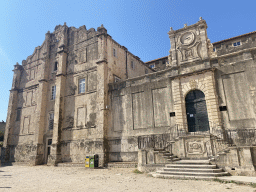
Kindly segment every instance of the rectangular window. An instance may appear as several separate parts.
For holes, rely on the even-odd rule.
[[[58,62],[55,62],[54,65],[54,71],[57,71],[58,67]]]
[[[54,113],[52,112],[50,113],[49,114],[49,130],[52,130],[53,129],[54,121]]]
[[[213,48],[213,52],[217,51],[216,50],[216,48]]]
[[[153,65],[148,66],[153,69],[154,67],[155,69],[155,64],[151,64]]]
[[[145,74],[148,74],[148,69],[145,69]]]
[[[162,64],[165,64],[166,63],[165,60],[162,60]]]
[[[135,69],[135,66],[134,61],[131,61],[131,68],[134,69]]]
[[[21,111],[21,109],[17,109],[16,121],[20,121]]]
[[[233,43],[233,46],[240,46],[241,45],[240,41],[238,42]]]
[[[84,79],[79,79],[79,93],[85,93],[85,79],[83,78]]]
[[[56,85],[54,85],[53,87],[52,85],[51,96],[51,100],[55,100],[56,94]]]
[[[117,49],[113,48],[113,56],[116,57],[116,50]]]
[[[31,68],[30,75],[30,80],[33,80],[35,77],[35,71],[32,69]]]

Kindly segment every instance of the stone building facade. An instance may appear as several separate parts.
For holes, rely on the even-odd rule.
[[[170,29],[169,34],[171,46],[168,56],[144,63],[125,48],[114,41],[103,26],[99,27],[96,32],[93,28],[88,30],[83,26],[78,29],[64,25],[56,27],[53,33],[47,33],[43,44],[35,49],[34,53],[19,65],[15,65],[13,83],[10,96],[4,146],[5,150],[5,159],[11,161],[26,161],[36,165],[46,163],[55,165],[61,162],[83,163],[85,155],[98,153],[101,167],[112,161],[137,162],[142,167],[165,163],[166,159],[154,150],[158,149],[167,150],[179,157],[185,159],[200,159],[211,158],[220,166],[232,172],[234,168],[253,172],[256,164],[255,133],[255,91],[256,83],[255,78],[256,32],[250,33],[213,43],[207,38],[207,23],[201,18],[197,23],[177,30]]]
[[[60,162],[83,162],[86,155],[91,154],[98,154],[101,167],[106,160],[106,137],[108,113],[109,107],[108,84],[129,78],[139,76],[151,71],[139,58],[128,51],[125,47],[120,45],[107,34],[107,30],[103,26],[99,27],[96,32],[94,28],[87,30],[84,25],[78,29],[72,27],[68,27],[64,24],[56,27],[53,33],[48,32],[42,45],[36,48],[33,54],[26,59],[22,61],[22,65],[16,64],[14,70],[14,74],[8,109],[8,114],[4,145],[6,152],[5,158],[11,161],[24,162],[28,162],[35,165],[46,163],[55,165]]]

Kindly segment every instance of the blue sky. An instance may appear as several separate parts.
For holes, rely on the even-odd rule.
[[[208,38],[213,42],[236,36],[256,30],[256,13],[255,9],[256,5],[256,0],[246,0],[242,1],[234,0],[216,0],[212,1],[204,0],[113,0],[106,1],[102,0],[60,0],[56,1],[52,0],[1,0],[0,5],[0,64],[1,68],[0,73],[0,120],[6,120],[9,96],[9,91],[11,87],[13,72],[13,66],[18,61],[21,65],[22,60],[33,53],[34,48],[42,44],[47,31],[53,32],[56,25],[67,23],[67,26],[72,26],[77,27],[85,25],[87,29],[96,28],[103,24],[113,38],[122,45],[128,48],[129,51],[140,57],[142,61],[147,61],[168,55],[170,44],[167,33],[171,26],[175,30],[183,27],[184,23],[191,25],[198,21],[200,16],[204,18],[208,25]]]

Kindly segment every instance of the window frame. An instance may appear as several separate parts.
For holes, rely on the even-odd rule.
[[[113,48],[113,56],[116,57],[117,57],[117,53],[115,48]]]
[[[236,41],[238,42],[234,42],[232,43],[233,47],[237,47],[242,45],[241,42],[242,41]],[[239,46],[238,44],[239,42]]]
[[[16,116],[16,121],[20,121],[21,117],[21,109],[17,109]]]
[[[155,64],[151,64],[148,66],[152,69],[156,68],[155,67]]]
[[[86,92],[85,82],[86,78],[84,77],[80,78],[78,80],[78,94],[82,94]],[[83,82],[84,87],[82,88],[84,88],[84,92],[82,92],[81,85],[82,84],[81,81],[84,80],[84,84]]]
[[[134,71],[135,69],[135,63],[132,59],[131,61],[131,67]]]
[[[56,85],[52,85],[54,86],[51,86],[51,100],[55,100],[56,98]]]
[[[50,112],[49,115],[49,119],[47,120],[49,120],[48,124],[48,128],[49,130],[53,130],[54,126],[54,112]]]
[[[58,62],[56,62],[58,61],[54,62],[53,70],[55,73],[58,69]]]

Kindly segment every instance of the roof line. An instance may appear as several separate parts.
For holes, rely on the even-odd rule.
[[[256,33],[256,31],[252,31],[254,32],[251,32],[237,36],[226,39],[216,42],[212,43],[213,45],[216,44],[220,43],[234,39],[248,35]]]
[[[166,57],[163,57],[152,60],[145,62],[145,64],[151,62],[165,58],[169,57],[168,56],[164,56]]]

